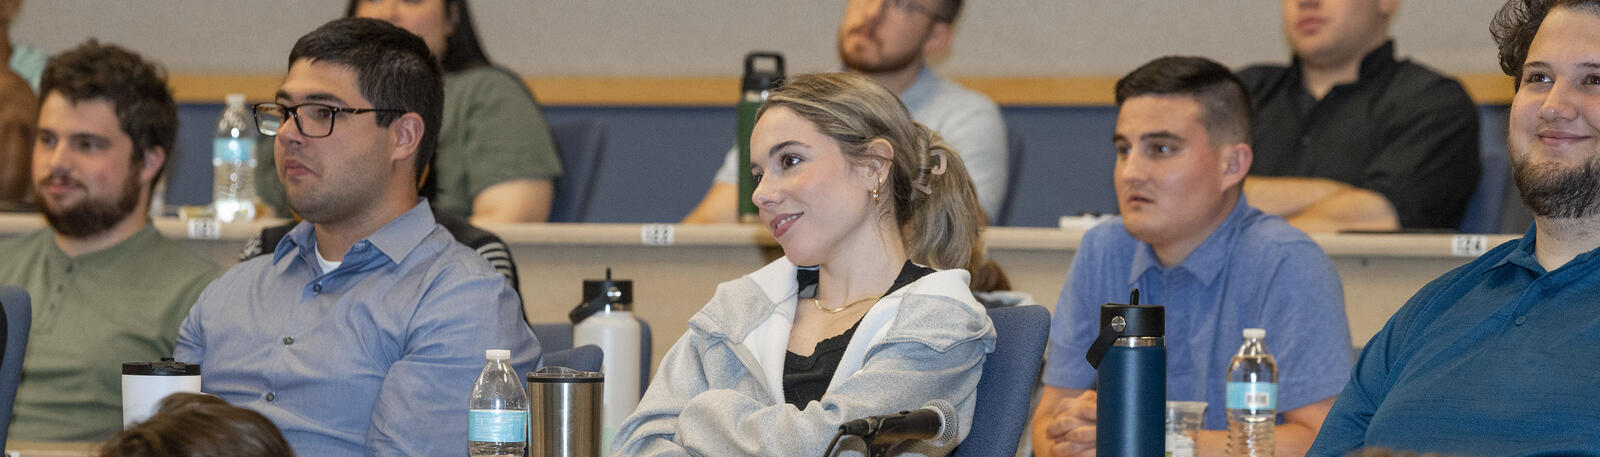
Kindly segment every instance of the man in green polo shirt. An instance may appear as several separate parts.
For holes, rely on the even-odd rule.
[[[179,325],[203,288],[220,273],[217,264],[158,234],[147,217],[151,192],[171,154],[176,134],[176,106],[160,69],[131,51],[91,40],[50,60],[42,78],[37,135],[33,144],[32,187],[50,227],[0,242],[0,284],[24,286],[33,298],[33,321],[9,439],[25,441],[98,441],[121,428],[120,366],[123,362],[152,361],[173,354]]]

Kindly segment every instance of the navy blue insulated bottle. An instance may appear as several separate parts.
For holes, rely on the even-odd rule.
[[[1138,295],[1136,289],[1129,305],[1111,303],[1101,306],[1100,333],[1085,358],[1097,369],[1097,455],[1104,457],[1142,457],[1161,456],[1164,452],[1164,420],[1166,397],[1166,353],[1164,343],[1164,307],[1154,305],[1138,305]]]

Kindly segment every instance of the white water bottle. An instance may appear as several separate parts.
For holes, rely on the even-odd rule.
[[[602,397],[601,444],[602,455],[609,455],[611,440],[617,430],[636,407],[640,398],[641,336],[642,330],[631,310],[631,281],[612,280],[609,268],[605,280],[584,280],[585,301],[574,312],[577,322],[574,327],[574,346],[592,344],[600,347],[604,354],[601,370],[606,374]]]
[[[1231,457],[1270,457],[1274,455],[1278,372],[1274,358],[1264,346],[1265,330],[1257,328],[1243,329],[1244,342],[1229,365],[1226,404],[1228,431],[1225,455]]]
[[[243,94],[227,94],[227,106],[219,120],[213,147],[214,186],[213,191],[213,207],[217,219],[222,222],[248,222],[255,218],[255,193],[253,181],[254,171],[257,165],[255,154],[257,131]]]
[[[505,456],[522,456],[527,445],[528,403],[521,379],[509,363],[510,351],[503,349],[491,349],[486,351],[487,363],[474,385],[469,398],[468,448],[470,457]]]

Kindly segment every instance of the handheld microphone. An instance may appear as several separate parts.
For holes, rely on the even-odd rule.
[[[922,440],[934,447],[942,447],[955,440],[959,427],[955,408],[949,403],[941,399],[934,399],[921,408],[913,411],[904,411],[894,414],[875,416],[848,421],[840,426],[841,434],[859,436],[871,446],[883,446],[890,445],[906,440]]]

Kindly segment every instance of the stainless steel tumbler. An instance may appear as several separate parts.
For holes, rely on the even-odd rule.
[[[564,367],[548,366],[526,374],[527,390],[530,408],[529,457],[599,457],[605,453],[601,448],[601,419],[604,373],[579,371]]]

